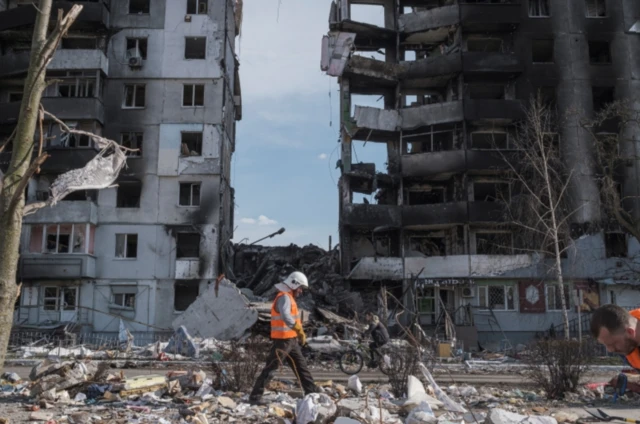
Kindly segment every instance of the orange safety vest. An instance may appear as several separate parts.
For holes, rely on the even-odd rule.
[[[297,334],[293,329],[289,328],[283,320],[280,313],[276,309],[276,303],[281,296],[289,296],[291,303],[291,315],[296,321],[296,323],[301,323],[301,319],[296,301],[291,293],[287,292],[280,292],[274,300],[271,310],[271,339],[289,339],[296,338]]]
[[[637,348],[633,350],[631,354],[627,355],[626,358],[630,365],[634,368],[640,370],[640,352],[638,348]],[[637,319],[640,320],[640,309],[637,309],[630,311],[630,314]]]

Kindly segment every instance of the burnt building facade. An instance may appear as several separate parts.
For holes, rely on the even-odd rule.
[[[444,310],[449,313],[469,346],[480,342],[523,341],[562,322],[558,288],[551,283],[544,260],[521,251],[514,244],[515,229],[505,225],[501,202],[510,197],[509,167],[504,158],[517,153],[510,142],[515,124],[523,119],[529,98],[539,94],[562,111],[579,111],[558,128],[562,156],[575,175],[569,189],[579,211],[572,217],[572,226],[585,234],[577,239],[563,266],[569,280],[572,319],[579,308],[586,313],[596,305],[611,302],[640,303],[635,277],[622,281],[610,272],[637,257],[639,243],[625,234],[586,229],[602,228],[600,193],[591,156],[592,142],[576,116],[590,116],[609,101],[627,99],[640,109],[640,35],[637,27],[640,16],[640,4],[633,0],[581,0],[566,2],[545,0],[338,0],[332,3],[329,19],[330,31],[322,45],[322,69],[339,81],[341,133],[339,198],[341,270],[355,288],[383,284],[393,288],[426,329],[444,328]],[[375,142],[386,148],[386,169],[377,169],[374,163],[361,163],[353,156],[354,144],[367,150]],[[638,196],[637,162],[631,163],[622,186],[627,196]],[[363,22],[351,17],[364,7],[379,9],[384,22]],[[358,104],[363,95],[378,100],[377,106]],[[363,195],[371,198],[365,202],[353,201]],[[640,142],[640,134],[631,134],[631,138]]]
[[[24,218],[19,276],[24,285],[14,321],[19,326],[33,327],[71,321],[79,332],[117,334],[121,317],[130,331],[149,333],[171,328],[171,322],[219,275],[225,257],[222,253],[232,236],[234,191],[230,184],[231,158],[235,148],[235,124],[241,117],[241,97],[234,43],[239,32],[240,2],[232,0],[96,0],[88,1],[53,1],[52,20],[56,19],[58,8],[68,11],[75,2],[84,8],[60,45],[46,72],[51,82],[42,98],[43,107],[73,128],[90,131],[116,141],[132,149],[115,187],[102,190],[75,192],[56,205]],[[37,12],[31,1],[7,0],[0,3],[0,134],[6,137],[15,128],[29,60],[30,39]],[[98,151],[91,137],[62,134],[54,122],[45,122],[46,142],[44,149],[51,155],[27,189],[27,202],[45,200],[56,175],[84,166]],[[2,164],[6,167],[11,152],[4,152]]]

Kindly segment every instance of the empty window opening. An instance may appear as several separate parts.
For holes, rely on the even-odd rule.
[[[202,148],[203,132],[181,132],[181,156],[202,156]]]
[[[488,100],[492,100],[505,99],[505,86],[497,84],[468,84],[467,87],[468,99]]]
[[[150,0],[129,0],[129,14],[150,14]]]
[[[547,311],[559,311],[563,310],[562,305],[561,293],[559,285],[546,285],[546,289]],[[572,301],[568,285],[563,285],[564,291],[565,305],[568,311],[572,306]]]
[[[467,51],[472,52],[503,52],[503,40],[499,38],[491,38],[469,37],[467,41]]]
[[[200,206],[200,193],[201,183],[180,183],[179,190],[180,190],[179,197],[179,206]]]
[[[586,16],[590,18],[599,18],[607,16],[606,5],[606,0],[585,0]]]
[[[605,233],[605,239],[606,257],[616,257],[620,258],[627,257],[627,239],[626,234],[622,233]]]
[[[476,242],[476,254],[481,255],[511,255],[513,248],[512,234],[508,232],[484,232],[475,234]]]
[[[405,106],[408,107],[414,106],[418,105],[418,99],[416,95],[408,95],[403,97],[405,97]]]
[[[509,183],[503,182],[474,182],[473,186],[474,192],[474,201],[479,202],[495,202],[499,201],[508,202],[510,199],[510,187]]]
[[[508,149],[509,144],[508,143],[509,139],[508,137],[508,133],[504,132],[486,132],[480,131],[471,133],[471,145],[473,149],[492,150],[501,150]]]
[[[79,190],[71,193],[66,196],[61,200],[65,201],[93,201],[93,202],[97,201],[97,190]]]
[[[127,38],[126,43],[126,58],[128,59],[132,58],[139,57],[145,60],[147,59],[148,43],[147,38]]]
[[[490,285],[488,286],[482,286],[478,287],[478,306],[482,309],[501,310],[505,311],[510,310],[515,310],[515,287],[510,285]]]
[[[23,92],[10,92],[8,96],[8,101],[11,102],[21,102],[23,97]]]
[[[137,234],[116,234],[116,246],[115,257],[122,259],[130,259],[137,258],[138,236]]]
[[[199,258],[200,250],[200,234],[196,233],[178,233],[176,241],[176,258]]]
[[[460,132],[457,127],[451,128],[434,126],[430,126],[426,132],[415,134],[403,135],[403,140],[405,144],[405,154],[414,154],[428,152],[446,151],[453,150],[460,140]]]
[[[185,311],[197,298],[199,294],[199,283],[196,281],[176,281],[174,285],[174,311]]]
[[[44,287],[43,296],[44,301],[43,305],[43,309],[47,311],[74,311],[77,307],[77,287]]]
[[[206,0],[187,0],[187,14],[206,14],[207,12],[208,7],[207,2]]]
[[[142,188],[141,182],[127,182],[123,183],[119,183],[117,190],[117,208],[139,208],[140,204]]]
[[[536,63],[554,63],[554,40],[550,39],[544,39],[542,40],[532,40],[532,61]]]
[[[131,149],[135,149],[135,151],[127,151],[125,155],[132,157],[139,157],[142,155],[143,137],[143,132],[128,132],[124,133],[121,133],[121,146]]]
[[[539,96],[542,103],[551,107],[555,107],[557,103],[556,87],[552,86],[542,86],[537,89],[536,95]]]
[[[124,87],[124,97],[123,108],[144,108],[146,103],[146,86],[143,84],[126,84]]]
[[[422,253],[424,255],[429,257],[434,256],[446,256],[446,240],[443,232],[425,236],[412,236],[409,238],[410,244],[410,250]]]
[[[96,97],[95,83],[96,83],[95,77],[91,78],[66,78],[56,78],[56,81],[54,82],[46,88],[43,94],[44,97],[67,97],[65,98],[74,97],[72,98],[81,97],[83,98],[88,97]]]
[[[446,202],[446,191],[444,187],[434,187],[424,184],[426,185],[416,186],[406,189],[405,194],[406,204],[411,205],[417,205],[438,204]]]
[[[381,27],[385,27],[384,7],[379,5],[373,5],[351,4],[350,7],[350,18],[352,21],[364,23]]]
[[[417,59],[416,51],[414,50],[408,50],[404,52],[404,60],[407,61],[416,61]]]
[[[610,44],[605,41],[589,41],[588,43],[590,63],[593,64],[609,64],[612,62]]]
[[[112,305],[114,305],[119,307],[135,309],[135,305],[136,295],[135,293],[118,293],[113,295]]]
[[[185,59],[206,59],[206,37],[185,37]]]
[[[549,6],[550,0],[529,0],[529,17],[550,17],[550,8]]]
[[[56,148],[88,148],[94,146],[93,139],[87,135],[81,134],[62,132],[60,127],[56,124],[52,123],[46,131],[46,140],[45,145],[47,149]],[[90,132],[95,132],[95,128],[92,123],[87,122],[67,121],[64,123],[71,129],[80,130]]]
[[[98,48],[98,39],[94,37],[66,37],[61,40],[61,49],[80,49],[93,50]]]
[[[593,105],[594,112],[598,112],[604,108],[607,105],[613,102],[615,97],[613,87],[592,87],[592,91]]]
[[[205,86],[201,84],[185,84],[183,87],[183,107],[191,107],[204,106],[204,92]]]
[[[360,56],[380,61],[386,61],[386,49],[384,48],[379,48],[378,50],[372,51],[362,50],[358,50],[351,53],[356,56]]]

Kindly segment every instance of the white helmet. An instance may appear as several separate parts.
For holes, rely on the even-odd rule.
[[[284,280],[283,284],[293,291],[301,287],[307,288],[309,287],[308,280],[304,273],[298,271],[294,271]]]

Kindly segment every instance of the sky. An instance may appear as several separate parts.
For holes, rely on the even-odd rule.
[[[239,57],[243,110],[242,120],[237,123],[236,148],[232,161],[232,184],[236,191],[234,243],[251,243],[284,227],[285,233],[259,243],[264,245],[315,244],[326,249],[331,235],[334,247],[338,240],[338,180],[341,172],[335,167],[340,153],[338,108],[339,98],[337,79],[328,76],[320,70],[322,36],[328,33],[328,19],[331,0],[244,0],[244,12],[241,36],[236,39],[236,53]],[[376,143],[354,143],[356,161],[376,162],[377,168],[384,167],[386,148]],[[360,6],[352,11],[352,19],[382,24],[382,7]],[[354,100],[358,104],[382,107],[382,101],[369,97]]]

